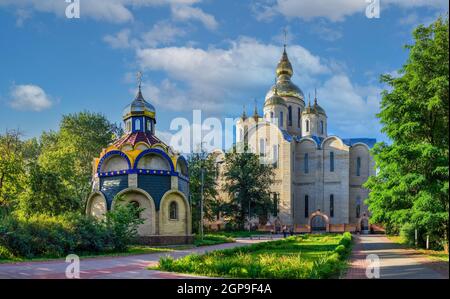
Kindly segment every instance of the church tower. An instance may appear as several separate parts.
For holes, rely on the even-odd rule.
[[[317,92],[315,92],[314,104],[312,106],[310,99],[308,105],[305,109],[302,114],[302,136],[305,137],[312,136],[316,136],[324,138],[327,137],[327,116],[324,109],[318,104],[317,96]]]
[[[267,94],[266,97],[266,102],[277,93],[276,95],[284,99],[287,111],[284,116],[286,124],[283,128],[287,130],[289,134],[296,136],[300,136],[302,131],[301,128],[301,120],[302,112],[305,106],[304,99],[304,95],[301,89],[294,84],[291,80],[294,73],[293,68],[288,56],[285,43],[282,56],[277,66],[276,73],[277,78],[275,83]]]

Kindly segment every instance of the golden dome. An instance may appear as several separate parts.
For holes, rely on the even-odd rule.
[[[268,99],[274,95],[276,88],[279,96],[284,97],[293,97],[299,99],[300,101],[304,101],[304,96],[303,91],[292,82],[291,78],[293,74],[293,70],[292,65],[289,59],[285,47],[282,56],[276,70],[277,78],[276,84],[272,86],[272,87],[266,95],[266,99]]]
[[[287,107],[287,105],[284,99],[280,96],[276,87],[275,86],[274,94],[266,99],[265,104],[265,106],[276,105]]]
[[[283,52],[282,58],[278,64],[276,71],[277,76],[279,77],[283,75],[285,75],[289,76],[289,79],[293,74],[293,70],[292,65],[289,59],[285,48]]]

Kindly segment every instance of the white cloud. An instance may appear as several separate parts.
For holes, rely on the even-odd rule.
[[[18,27],[22,27],[26,20],[31,18],[32,13],[29,10],[20,8],[16,10],[16,26]]]
[[[186,31],[167,22],[159,22],[154,25],[151,30],[143,34],[141,40],[143,45],[150,47],[155,47],[161,44],[165,45],[171,43],[175,41],[177,37],[185,36]]]
[[[278,0],[273,4],[265,4],[257,6],[256,13],[256,19],[261,20],[271,18],[277,14],[290,18],[299,18],[307,21],[317,18],[325,18],[334,22],[343,21],[347,17],[358,13],[364,16],[366,8],[369,4],[364,0],[347,0],[343,1],[329,0]],[[397,6],[404,9],[416,7],[429,7],[437,9],[448,9],[448,4],[447,0],[380,0],[380,6],[382,11],[391,6]]]
[[[106,35],[102,39],[114,49],[121,49],[147,47],[153,48],[162,45],[167,45],[175,41],[177,37],[183,36],[187,33],[185,30],[175,26],[166,21],[155,23],[149,31],[133,35],[130,29],[127,28],[120,31],[113,35]]]
[[[154,83],[149,91],[153,99],[159,98],[158,105],[174,110],[188,110],[194,108],[217,112],[234,103],[242,102],[244,97],[253,97],[262,90],[268,90],[275,77],[275,69],[282,52],[281,47],[270,44],[264,44],[250,38],[242,37],[235,41],[231,41],[229,47],[223,49],[212,47],[205,49],[189,47],[175,47],[138,49],[136,53],[139,67],[143,70],[161,71],[167,74],[171,81],[165,80],[157,87]],[[323,63],[319,57],[315,56],[301,46],[290,46],[289,51],[289,56],[297,72],[294,80],[302,85],[311,85],[311,78],[317,75],[328,73],[329,69]],[[253,102],[251,98],[246,100]]]
[[[132,8],[148,7],[153,6],[171,6],[175,19],[182,20],[199,20],[208,28],[213,29],[217,27],[217,23],[212,15],[205,13],[199,8],[198,9],[191,6],[203,0],[90,0],[88,1],[80,1],[80,18],[86,17],[101,21],[105,21],[115,23],[123,23],[133,21],[134,19]],[[38,12],[43,12],[52,13],[60,17],[64,17],[66,8],[68,4],[63,0],[0,0],[0,6],[13,6],[21,9],[34,10]],[[19,24],[24,17],[18,16]]]
[[[330,129],[339,132],[344,132],[348,135],[343,137],[365,137],[370,132],[379,132],[380,125],[375,116],[379,111],[380,96],[381,88],[375,85],[361,86],[357,86],[353,84],[348,76],[344,74],[336,74],[324,82],[324,84],[318,89],[319,95],[318,94],[319,103],[326,111],[329,118],[328,121]]]
[[[213,30],[217,28],[218,24],[214,16],[211,15],[204,12],[200,9],[185,5],[172,5],[172,15],[175,20],[186,21],[192,20],[196,20],[202,23],[207,29]]]
[[[131,33],[129,29],[124,29],[113,35],[106,35],[103,39],[105,42],[109,44],[112,48],[117,49],[123,49],[128,48],[131,46],[130,41],[130,33]]]
[[[45,92],[42,88],[36,85],[17,85],[12,88],[10,95],[11,99],[10,103],[11,107],[17,110],[24,110],[41,111],[48,108],[52,107],[52,102],[49,96]]]

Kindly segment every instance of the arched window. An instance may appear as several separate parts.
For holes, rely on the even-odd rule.
[[[239,140],[242,141],[243,141],[244,137],[243,139],[243,129],[240,129],[239,132]]]
[[[357,157],[356,170],[356,175],[359,176],[360,176],[361,164],[361,158],[359,157]]]
[[[320,121],[320,124],[321,134],[324,134],[324,122],[322,121]]]
[[[334,152],[330,152],[330,172],[334,172]]]
[[[309,196],[307,195],[305,195],[305,207],[304,214],[305,218],[308,218],[309,216]]]
[[[151,132],[152,130],[152,125],[150,120],[147,120],[147,131]]]
[[[131,120],[128,120],[126,123],[126,131],[129,132],[131,131]]]
[[[356,218],[360,218],[361,206],[361,198],[358,196],[356,199]]]
[[[330,217],[334,217],[334,196],[332,193],[330,196]]]
[[[261,138],[259,143],[260,157],[264,157],[265,155],[265,140],[262,138]]]
[[[309,173],[309,157],[308,153],[305,153],[304,156],[304,173]]]
[[[279,158],[278,149],[278,145],[273,145],[273,166],[274,168],[278,168],[278,162]]]
[[[292,126],[292,106],[289,106],[288,109],[288,126]]]
[[[270,118],[273,122],[274,115],[274,112],[270,112]]]
[[[302,109],[298,108],[298,116],[297,125],[299,129],[301,126],[301,110]]]
[[[174,201],[172,201],[169,206],[169,219],[172,220],[178,220],[178,206],[176,202]]]
[[[310,124],[309,120],[306,120],[305,124],[306,132],[309,132],[310,128],[309,129],[310,125]]]
[[[283,127],[284,121],[283,116],[283,112],[280,112],[279,125],[279,127]]]
[[[135,130],[141,130],[141,121],[140,119],[136,119],[135,122]]]

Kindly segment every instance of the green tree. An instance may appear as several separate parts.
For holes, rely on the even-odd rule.
[[[220,208],[220,204],[216,201],[217,194],[216,167],[214,157],[203,151],[203,152],[191,154],[188,158],[189,174],[190,182],[189,186],[191,199],[192,215],[192,228],[194,232],[198,232],[200,227],[201,193],[201,174],[203,168],[203,193],[204,203],[203,201],[204,214],[204,218],[212,221]]]
[[[365,186],[370,190],[368,202],[373,221],[383,223],[390,232],[398,233],[403,227],[407,230],[413,227],[418,230],[423,241],[424,235],[429,235],[433,244],[439,247],[448,246],[449,188],[449,130],[449,61],[448,18],[441,17],[432,24],[416,28],[413,34],[414,43],[405,47],[409,50],[409,58],[396,77],[384,74],[381,78],[382,82],[387,83],[390,88],[382,93],[381,111],[378,115],[383,126],[382,130],[391,140],[393,144],[379,143],[374,147],[373,152],[378,170],[377,175],[369,179]]]
[[[6,208],[11,209],[16,197],[21,192],[25,173],[25,167],[24,158],[22,152],[24,147],[21,138],[21,132],[14,130],[7,130],[4,135],[0,135],[0,208],[4,209]]]
[[[40,155],[38,161],[42,169],[49,173],[57,174],[66,193],[64,195],[65,198],[76,198],[79,202],[78,206],[83,208],[86,198],[90,191],[93,168],[93,158],[99,155],[102,149],[112,142],[116,137],[122,133],[120,128],[116,125],[110,122],[101,114],[86,112],[80,112],[80,113],[65,115],[61,122],[59,132],[53,132],[43,133],[40,140],[41,146]]]
[[[59,215],[69,211],[80,210],[80,202],[75,198],[70,196],[70,193],[63,184],[63,180],[60,176],[60,174],[52,172],[43,168],[37,164],[31,164],[25,181],[26,189],[18,195],[19,203],[19,210],[26,215],[38,214]]]
[[[265,224],[269,215],[269,212],[273,210],[274,203],[271,198],[269,186],[273,184],[274,174],[272,166],[261,163],[258,156],[247,151],[243,153],[238,153],[235,148],[225,156],[225,162],[224,177],[225,183],[223,187],[230,197],[230,201],[223,206],[224,215],[237,225],[239,229],[243,229],[250,212],[250,217],[258,216],[261,224]]]

